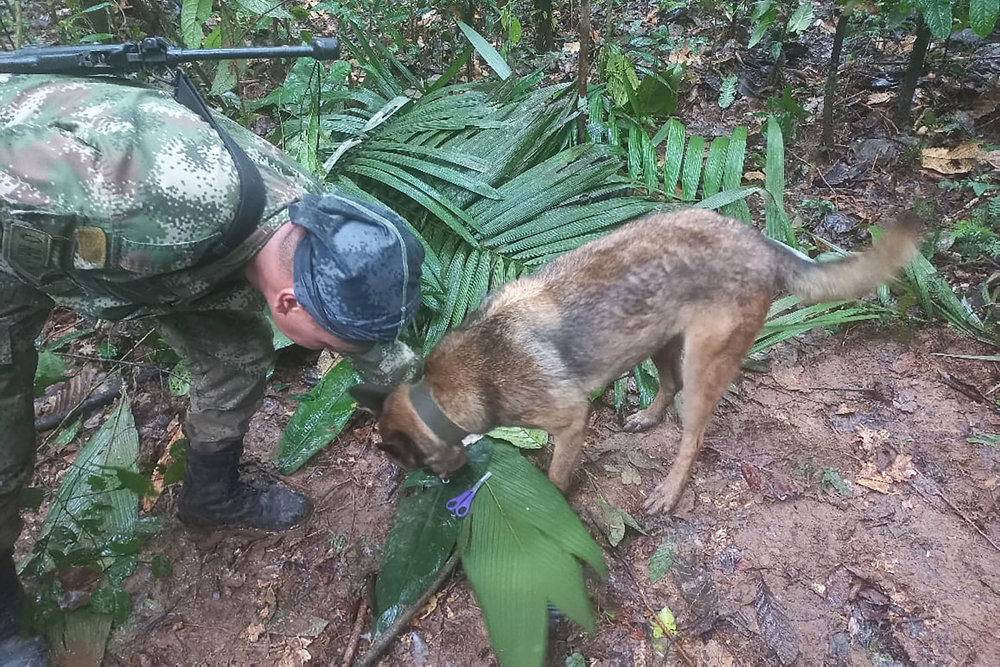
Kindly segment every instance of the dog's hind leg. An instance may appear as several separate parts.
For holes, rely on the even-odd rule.
[[[554,448],[552,459],[549,466],[548,477],[561,491],[565,492],[570,486],[572,474],[580,460],[589,413],[589,402],[580,407],[566,410],[562,412],[560,422],[565,425],[552,429]]]
[[[680,448],[667,478],[657,486],[644,505],[648,512],[669,512],[679,500],[701,446],[704,434],[715,407],[738,371],[741,363],[761,327],[767,307],[765,302],[761,308],[754,308],[752,303],[744,305],[743,312],[717,311],[703,314],[698,321],[686,331],[685,357],[682,372],[685,394],[682,410],[682,434]]]
[[[652,355],[651,359],[657,368],[659,379],[659,390],[652,403],[646,408],[626,418],[622,429],[628,432],[642,432],[660,423],[678,391],[682,388],[683,381],[681,369],[681,360],[683,348],[683,336],[678,335],[674,337]]]

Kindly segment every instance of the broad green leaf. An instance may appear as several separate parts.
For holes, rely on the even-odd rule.
[[[640,409],[644,409],[650,405],[654,399],[659,389],[658,372],[651,360],[647,359],[637,366],[633,371],[639,398],[639,405]]]
[[[67,372],[66,365],[63,359],[55,353],[47,350],[43,350],[38,354],[38,358],[34,380],[34,395],[36,398],[43,395],[47,387],[67,379],[66,372]]]
[[[670,119],[664,167],[664,190],[668,197],[674,196],[676,187],[681,171],[684,153],[685,135],[685,127],[675,119]]]
[[[583,655],[579,652],[575,652],[566,658],[565,667],[587,667],[587,662]]]
[[[168,389],[173,396],[184,396],[188,394],[191,384],[189,371],[187,365],[182,361],[175,365],[168,377]]]
[[[79,536],[78,547],[99,547],[104,540],[94,541],[102,535],[132,536],[138,516],[138,495],[119,484],[111,471],[117,469],[136,471],[139,448],[138,436],[132,416],[128,394],[124,393],[95,435],[84,445],[63,478],[42,528],[41,537],[68,531]],[[102,485],[101,490],[95,491],[89,478],[109,476],[113,483]],[[85,523],[88,529],[80,530]]]
[[[929,28],[932,35],[935,39],[944,39],[948,37],[951,31],[952,17],[952,3],[947,0],[929,0],[926,5],[923,11],[923,17]]]
[[[49,446],[53,452],[58,452],[71,443],[79,433],[82,423],[82,419],[78,419],[69,426],[64,429],[51,441],[47,441]]]
[[[283,19],[291,19],[292,15],[284,8],[284,3],[271,0],[235,0],[235,4],[246,13],[259,17],[267,16],[267,17]]]
[[[675,545],[670,539],[664,539],[654,552],[650,560],[648,574],[650,583],[657,583],[667,572],[670,568],[673,562],[675,551]]]
[[[993,30],[996,24],[998,16],[1000,12],[1000,0],[970,0],[969,13],[969,17],[970,25],[975,34],[981,37],[987,37]]]
[[[643,166],[643,183],[649,194],[654,192],[658,189],[659,181],[659,172],[657,162],[657,156],[655,147],[644,130],[641,135],[641,144],[643,152],[642,160]]]
[[[787,26],[788,32],[792,34],[800,33],[808,29],[813,20],[813,9],[811,0],[807,0],[799,5],[789,18]]]
[[[521,449],[539,449],[545,446],[548,441],[548,433],[543,430],[517,427],[498,427],[486,434],[495,439],[507,442]]]
[[[547,630],[546,607],[549,602],[590,632],[594,626],[593,615],[584,586],[580,559],[606,574],[600,550],[563,497],[538,469],[507,444],[492,441],[493,453],[489,468],[493,475],[480,489],[464,522],[459,540],[463,566],[483,613],[492,644],[502,664],[506,666],[541,666],[545,655]]]
[[[470,447],[468,453],[469,464],[445,483],[436,477],[419,471],[411,473],[404,484],[404,488],[417,490],[400,498],[395,516],[384,549],[375,591],[375,611],[373,615],[372,632],[377,636],[385,632],[404,609],[418,599],[433,581],[453,550],[462,520],[446,508],[446,503],[472,486],[484,473],[489,462],[492,448],[490,443],[481,440]]]
[[[739,126],[733,130],[727,152],[722,184],[723,191],[733,191],[739,189],[742,182],[747,136],[747,127]],[[736,218],[748,223],[752,220],[749,208],[745,201],[740,200],[721,209],[723,214]]]
[[[703,166],[705,139],[700,136],[696,135],[690,137],[686,154],[684,160],[681,181],[681,200],[686,201],[694,201],[700,181]]]
[[[360,382],[360,378],[354,368],[346,359],[342,359],[328,371],[297,408],[279,439],[276,465],[282,474],[288,475],[299,469],[307,460],[336,438],[355,410],[355,402],[346,389]]]
[[[212,0],[182,0],[180,21],[181,29],[181,36],[185,45],[189,48],[199,48],[202,43],[202,25],[211,13],[212,5]]]
[[[641,180],[642,174],[642,160],[643,154],[641,138],[645,133],[638,125],[632,124],[629,129],[628,152],[628,172],[629,178],[633,181],[637,181]]]
[[[727,75],[723,80],[720,90],[718,102],[719,107],[723,109],[729,108],[735,100],[737,89],[738,77],[735,75]]]
[[[131,600],[128,594],[119,588],[102,587],[95,590],[91,595],[90,604],[96,611],[110,615],[115,622],[120,624],[127,620],[132,608]]]
[[[703,198],[708,198],[718,193],[721,187],[729,141],[729,137],[715,137],[710,146],[704,169]]]
[[[777,15],[777,5],[773,2],[766,0],[758,4],[758,12],[755,12],[755,26],[748,43],[748,48],[753,48],[763,38],[774,22]],[[762,12],[759,11],[763,8]]]
[[[489,42],[488,42],[477,32],[472,28],[461,21],[456,21],[460,29],[479,54],[501,79],[506,79],[511,76],[512,71],[504,59]]]
[[[655,619],[652,623],[652,635],[654,639],[658,639],[668,635],[672,636],[677,634],[676,620],[670,608],[665,606],[657,613]]]
[[[779,124],[772,114],[768,119],[766,140],[767,144],[765,168],[765,188],[770,196],[765,199],[766,223],[766,232],[769,237],[793,247],[797,246],[795,237],[784,209],[784,150],[782,133]]]

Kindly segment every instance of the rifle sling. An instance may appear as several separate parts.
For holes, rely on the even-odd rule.
[[[240,195],[234,218],[224,230],[215,253],[221,256],[237,248],[259,225],[265,207],[265,195],[263,182],[258,169],[243,150],[217,122],[209,110],[205,102],[184,71],[177,68],[174,83],[174,99],[195,113],[209,124],[217,132],[231,156],[238,175]]]

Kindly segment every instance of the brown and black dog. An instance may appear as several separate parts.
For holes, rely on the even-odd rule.
[[[459,327],[447,333],[426,359],[423,378],[390,390],[361,385],[350,390],[361,407],[378,415],[383,448],[407,466],[427,468],[442,476],[464,465],[463,437],[499,426],[520,426],[544,429],[553,435],[554,449],[548,476],[564,492],[581,455],[592,392],[602,388],[648,357],[659,372],[660,389],[652,405],[626,419],[625,429],[637,433],[660,422],[678,390],[684,389],[681,413],[682,434],[679,451],[668,476],[645,501],[647,511],[670,511],[679,499],[717,402],[734,378],[762,326],[775,294],[782,291],[798,295],[807,303],[857,298],[886,282],[910,259],[920,236],[920,222],[909,213],[885,232],[881,241],[866,252],[820,263],[768,238],[747,224],[704,210],[695,209],[641,218],[555,259],[535,273],[511,282],[492,295]]]

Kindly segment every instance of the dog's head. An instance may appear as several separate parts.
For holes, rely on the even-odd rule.
[[[410,399],[410,384],[404,383],[397,387],[391,388],[363,384],[352,387],[348,390],[358,403],[358,407],[371,413],[377,418],[382,441],[379,447],[408,469],[423,469],[438,475],[443,476],[461,468],[466,463],[466,452],[462,442],[448,442],[430,428],[417,413]]]

